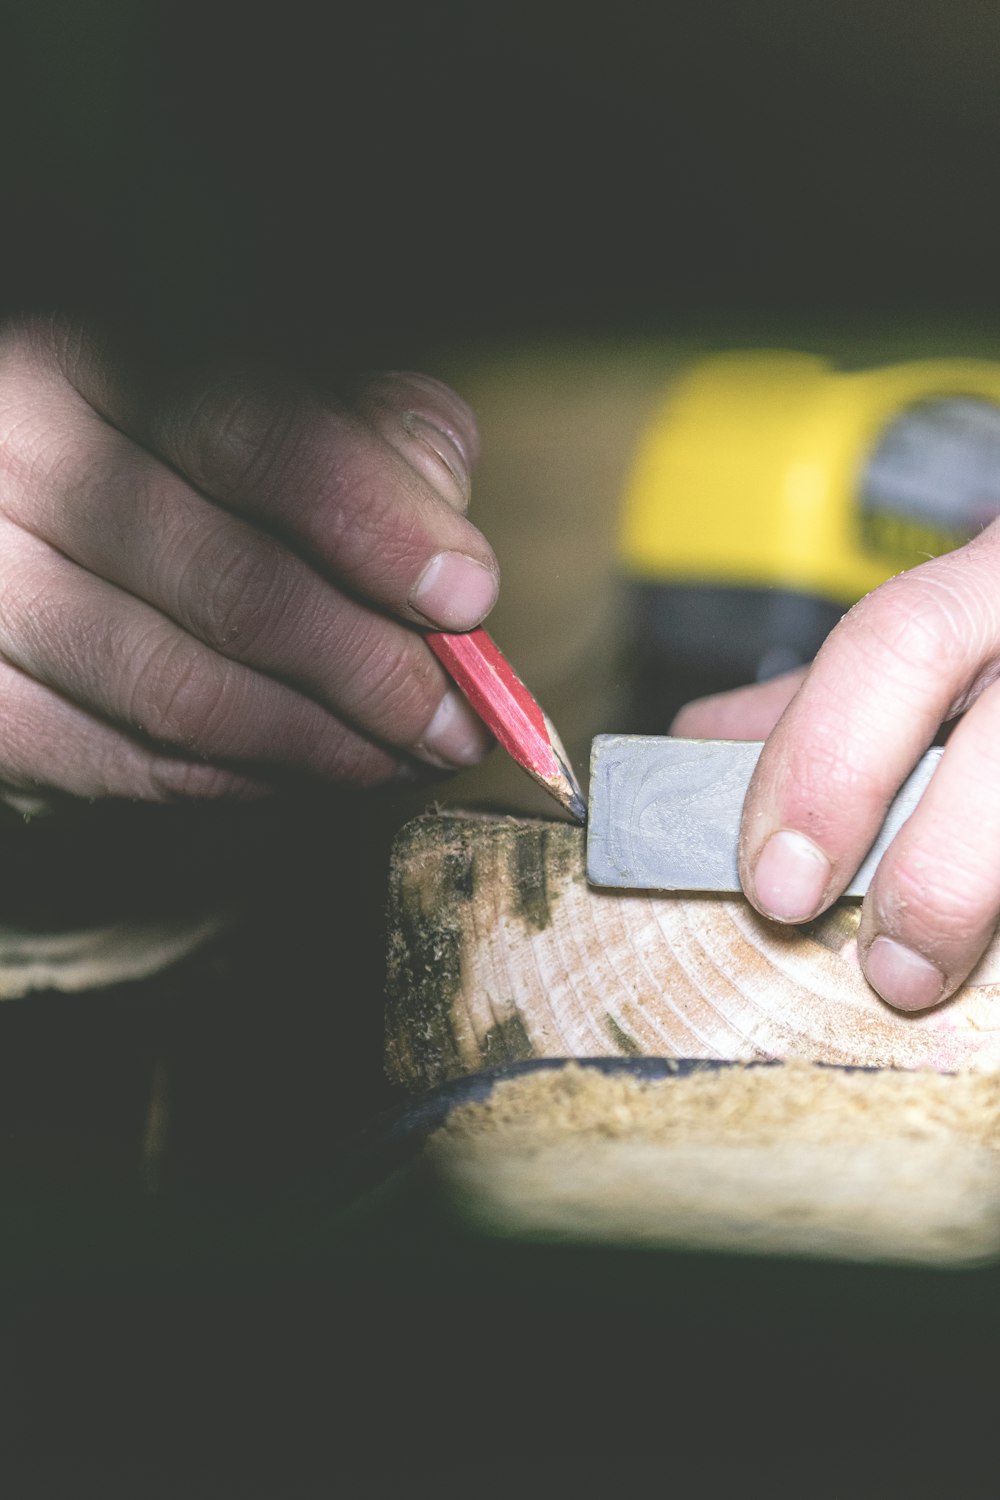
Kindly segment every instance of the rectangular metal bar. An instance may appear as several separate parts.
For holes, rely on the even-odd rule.
[[[737,841],[744,798],[763,744],[757,742],[679,739],[647,736],[601,735],[593,740],[587,849],[587,878],[597,886],[695,892],[738,892]],[[860,897],[867,890],[881,855],[918,802],[940,758],[942,750],[938,746],[925,754],[894,800],[878,837],[844,894]]]

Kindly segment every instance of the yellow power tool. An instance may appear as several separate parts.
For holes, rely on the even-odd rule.
[[[844,610],[887,577],[962,544],[1000,514],[1000,363],[970,359],[928,359],[863,370],[841,370],[819,356],[762,350],[702,358],[671,388],[640,445],[625,495],[618,555],[631,592],[635,681],[631,729],[663,734],[676,708],[692,696],[767,678],[809,660]]]

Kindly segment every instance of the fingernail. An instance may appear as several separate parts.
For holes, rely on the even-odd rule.
[[[935,965],[918,953],[888,936],[878,935],[870,946],[863,967],[868,982],[887,1003],[901,1010],[921,1010],[932,1006],[942,998],[945,985],[944,977]]]
[[[468,504],[471,491],[471,479],[467,459],[453,435],[413,411],[404,411],[401,418],[405,431],[414,441],[406,446],[408,460],[428,481],[448,504],[464,511]]]
[[[753,874],[754,899],[761,911],[779,921],[800,922],[811,918],[821,906],[831,875],[831,865],[821,850],[806,836],[791,830],[781,830],[768,840],[758,858]]]
[[[499,585],[497,577],[491,570],[463,554],[455,552],[443,552],[436,555],[426,567],[411,595],[411,606],[438,628],[460,631],[474,627],[488,614],[496,600]]]
[[[449,690],[442,699],[415,752],[434,764],[451,768],[477,764],[485,756],[492,742],[487,729],[457,692]]]

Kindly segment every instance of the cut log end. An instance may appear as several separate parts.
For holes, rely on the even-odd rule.
[[[493,993],[505,988],[502,966],[471,1015],[469,984],[475,971],[475,954],[491,932],[504,944],[519,932],[544,932],[553,922],[553,904],[565,889],[584,880],[584,834],[581,828],[549,821],[455,815],[420,818],[407,825],[396,839],[390,873],[387,1013],[389,1074],[412,1087],[428,1085],[475,1070],[540,1055],[525,1027],[516,998],[521,987],[515,974],[505,994]]]
[[[956,1070],[1000,1067],[1000,965],[994,944],[962,992],[945,1005],[922,1015],[904,1015],[887,1008],[869,988],[858,967],[854,944],[858,907],[844,905],[804,928],[784,928],[759,917],[742,898],[596,890],[585,879],[585,834],[579,827],[539,820],[455,814],[420,817],[400,831],[390,873],[387,1014],[387,1070],[394,1080],[416,1090],[485,1068],[530,1058],[654,1055],[749,1060],[778,1057],[851,1064]]]

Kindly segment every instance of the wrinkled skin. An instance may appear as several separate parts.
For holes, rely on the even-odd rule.
[[[303,388],[227,375],[154,393],[138,371],[93,333],[54,320],[10,325],[0,337],[0,778],[8,788],[149,799],[260,795],[284,779],[304,776],[369,786],[412,775],[419,764],[454,767],[476,762],[490,747],[486,730],[449,683],[416,627],[468,629],[488,614],[497,594],[498,570],[491,548],[465,516],[478,441],[474,416],[456,395],[428,375],[384,374],[371,377],[350,404],[321,401]]]
[[[372,376],[351,402],[331,402],[291,385],[229,374],[153,390],[142,372],[93,332],[53,320],[10,325],[0,336],[0,781],[9,789],[152,799],[259,796],[291,776],[370,786],[414,775],[414,767],[470,765],[487,752],[488,736],[427,649],[420,628],[472,628],[488,614],[498,591],[498,567],[487,542],[465,517],[477,441],[474,417],[460,399],[430,376],[397,373]],[[863,857],[894,794],[942,723],[957,719],[934,782],[884,858],[863,905],[858,951],[867,979],[886,1001],[905,1010],[921,1010],[951,995],[975,965],[1000,916],[1000,530],[996,524],[967,546],[890,581],[849,611],[808,671],[687,706],[673,727],[683,735],[768,739],[744,809],[740,854],[743,886],[758,910],[784,923],[808,920],[834,902]]]
[[[892,797],[944,722],[955,720],[938,770],[920,804],[885,854],[863,904],[857,946],[868,983],[891,1005],[910,1011],[927,1009],[955,992],[986,947],[1000,916],[1000,550],[1000,523],[995,523],[970,544],[892,579],[857,604],[834,629],[811,668],[762,685],[690,703],[679,715],[672,730],[692,737],[767,738],[744,808],[740,844],[741,877],[747,896],[762,913],[784,922],[803,922],[826,909],[844,888],[872,842]]]

